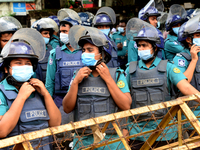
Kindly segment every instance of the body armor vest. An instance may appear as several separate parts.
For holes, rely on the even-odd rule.
[[[136,108],[143,107],[143,106],[155,104],[163,102],[170,100],[170,96],[168,91],[167,82],[167,74],[166,72],[167,60],[161,60],[161,61],[158,66],[153,69],[149,70],[141,70],[138,66],[136,61],[131,62],[129,68],[131,86],[131,90],[132,104],[131,108]],[[161,109],[154,112],[144,113],[139,116],[139,119],[144,119],[151,118],[152,113],[154,113],[155,117],[160,117],[166,114],[165,110]]]
[[[75,117],[75,121],[79,121],[83,120],[97,117],[101,116],[106,115],[117,112],[118,108],[111,96],[107,86],[103,79],[99,76],[100,77],[89,77],[85,79],[83,79],[81,83],[79,83],[78,89],[78,93],[77,97],[76,106],[74,110],[75,115],[73,116]],[[115,82],[116,80],[116,68],[110,68],[109,70],[111,75]],[[85,133],[91,133],[91,130],[86,129]]]
[[[9,137],[30,132],[39,130],[43,129],[48,128],[48,120],[50,119],[43,100],[37,92],[34,92],[35,96],[33,98],[29,98],[25,101],[18,123],[8,136]],[[16,98],[18,94],[16,91],[9,91],[5,90],[3,85],[0,85],[0,88],[1,90],[4,94],[6,98],[9,109]],[[50,143],[50,137],[44,137],[42,140],[41,145],[46,145],[44,144]],[[33,147],[37,146],[40,142],[40,139],[36,139],[31,141]],[[47,145],[45,146],[38,149],[41,150],[49,150],[51,146]]]
[[[200,89],[200,59],[198,59],[195,70],[194,71],[193,77],[190,83],[191,85],[199,91]],[[191,61],[191,57],[188,53],[183,52],[179,53],[188,61],[189,64]],[[188,106],[191,107],[193,107],[199,103],[195,101],[190,101],[189,103],[188,101]],[[183,96],[182,92],[181,94],[177,95],[179,96]]]
[[[83,65],[81,60],[81,56],[82,52],[81,50],[76,53],[72,54],[68,54],[65,52],[61,50],[61,47],[57,47],[56,50],[57,69],[56,71],[55,78],[55,94],[62,94],[62,93],[66,94],[69,87],[70,82],[73,76],[74,71],[82,67]]]

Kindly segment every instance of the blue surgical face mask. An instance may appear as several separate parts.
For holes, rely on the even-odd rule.
[[[93,53],[82,53],[81,57],[82,61],[82,63],[86,66],[95,66],[98,61],[99,60],[95,60],[95,54]]]
[[[43,37],[46,45],[47,43],[48,45],[50,38]]]
[[[143,60],[147,60],[153,57],[153,54],[151,54],[151,49],[147,50],[138,50],[138,56]]]
[[[99,29],[99,30],[108,36],[108,35],[110,31],[110,29]]]
[[[157,25],[156,29],[157,28],[160,28],[160,22],[158,20]]]
[[[32,76],[34,74],[33,70],[33,66],[25,65],[23,66],[15,66],[11,67],[12,69],[12,76],[19,82],[25,82],[29,80]]]
[[[195,45],[200,46],[200,38],[193,38],[193,44],[197,44]]]
[[[124,28],[122,27],[118,27],[118,30],[120,33],[124,33]]]
[[[177,28],[172,28],[175,34],[178,35],[178,32],[180,27],[175,27]]]
[[[68,44],[69,42],[68,34],[62,33],[60,33],[60,39],[64,44]]]

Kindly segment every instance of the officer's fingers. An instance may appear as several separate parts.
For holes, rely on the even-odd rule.
[[[103,67],[107,67],[105,63],[103,62],[101,62],[101,64]]]

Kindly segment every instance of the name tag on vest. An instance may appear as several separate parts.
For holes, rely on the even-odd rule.
[[[31,111],[28,111],[24,114],[26,114],[26,119],[29,119],[39,117],[47,117],[47,115],[46,110],[35,110]]]
[[[64,63],[63,61],[63,66],[79,66],[80,65],[80,61],[65,61]]]
[[[105,94],[106,90],[106,88],[100,87],[83,87],[82,89],[82,93],[98,93]]]
[[[147,85],[152,84],[159,83],[159,78],[149,78],[151,79],[147,79],[137,80],[137,85]]]

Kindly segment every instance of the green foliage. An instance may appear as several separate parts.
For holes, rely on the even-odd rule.
[[[9,12],[4,15],[0,15],[0,17],[8,16],[12,16],[12,17],[16,15],[16,13],[10,12]]]

